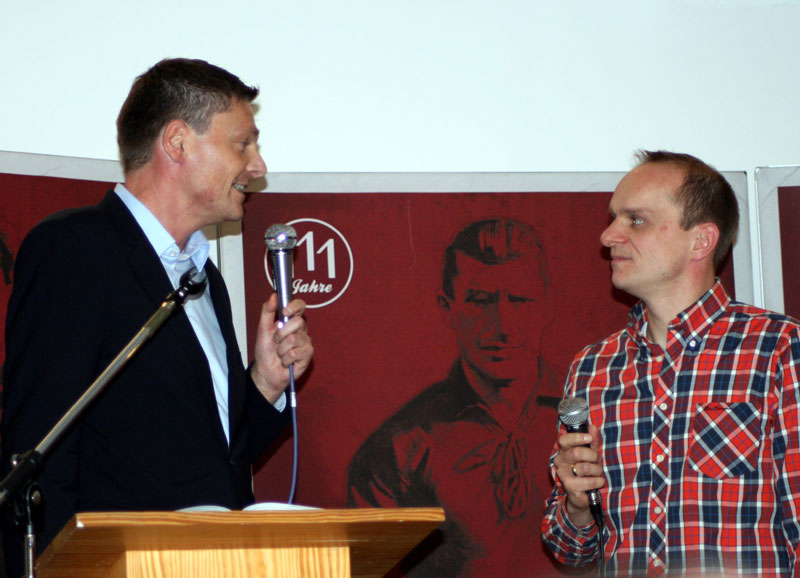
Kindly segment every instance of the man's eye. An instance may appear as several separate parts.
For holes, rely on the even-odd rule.
[[[644,221],[642,218],[636,217],[631,217],[631,224],[635,226],[640,225],[644,223]]]
[[[531,303],[535,301],[534,299],[526,297],[510,295],[508,298],[511,303]]]
[[[478,305],[487,305],[491,303],[492,301],[491,299],[484,297],[480,297],[482,298],[473,298],[469,300],[471,302]]]
[[[494,298],[492,295],[480,294],[476,294],[468,297],[466,302],[472,303],[478,305],[488,305],[494,302]]]

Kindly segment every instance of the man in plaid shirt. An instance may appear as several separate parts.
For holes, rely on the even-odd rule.
[[[730,300],[714,272],[729,251],[737,232],[738,210],[733,190],[716,170],[688,154],[639,152],[640,164],[621,180],[610,202],[611,221],[600,240],[610,250],[613,285],[639,298],[625,329],[581,351],[571,365],[564,396],[585,398],[590,405],[589,433],[562,433],[550,464],[556,483],[547,505],[542,527],[543,538],[558,560],[570,565],[587,565],[598,559],[599,532],[589,512],[587,490],[599,489],[604,515],[604,564],[608,574],[657,576],[698,572],[768,576],[799,576],[796,552],[800,538],[800,396],[798,390],[800,327],[794,319]]]

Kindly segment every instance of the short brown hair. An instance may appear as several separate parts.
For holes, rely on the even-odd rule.
[[[235,100],[251,103],[259,93],[258,88],[245,85],[238,77],[223,69],[202,60],[177,58],[179,59],[164,59],[136,78],[119,114],[117,121],[117,138],[123,170],[126,174],[143,166],[150,160],[155,140],[166,125],[174,119],[184,120],[194,131],[202,134],[209,128],[213,115],[230,109]]]
[[[737,238],[739,219],[738,202],[731,186],[718,170],[691,155],[660,150],[656,151],[641,150],[635,154],[639,165],[653,163],[669,163],[681,168],[684,173],[683,183],[675,192],[674,200],[682,209],[681,227],[686,230],[700,223],[714,223],[720,231],[720,237],[714,252],[714,267],[718,269]]]
[[[458,276],[457,253],[462,253],[484,264],[493,265],[509,262],[524,256],[535,256],[539,262],[538,275],[545,288],[549,288],[550,283],[549,270],[544,248],[535,229],[530,225],[516,220],[504,218],[493,218],[474,222],[469,224],[459,231],[453,241],[445,251],[442,284],[442,291],[449,298],[454,299],[454,278]]]

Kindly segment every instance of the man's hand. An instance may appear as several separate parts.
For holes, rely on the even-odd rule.
[[[256,385],[268,401],[274,403],[289,385],[289,366],[293,364],[294,378],[299,378],[309,366],[313,353],[313,346],[307,332],[306,323],[302,316],[306,307],[304,301],[297,299],[292,300],[280,314],[289,318],[285,324],[279,323],[276,319],[278,304],[277,294],[273,293],[263,305],[258,327],[255,348],[255,360],[250,372]]]
[[[589,499],[587,494],[589,490],[602,488],[606,483],[600,463],[599,446],[599,431],[597,427],[589,424],[589,433],[567,433],[558,438],[558,442],[560,449],[554,461],[558,476],[566,494],[566,511],[572,523],[579,527],[589,526],[593,521],[589,508]]]

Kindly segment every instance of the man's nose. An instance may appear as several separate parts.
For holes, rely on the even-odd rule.
[[[262,156],[258,151],[254,151],[249,164],[248,163],[248,168],[249,172],[253,175],[253,178],[259,178],[265,176],[267,173],[267,167],[265,162]]]
[[[515,322],[515,319],[519,317],[519,313],[514,304],[508,298],[501,298],[495,306],[492,317],[492,326],[496,334],[501,337],[508,336],[511,332],[511,328]]]
[[[619,231],[619,227],[616,220],[613,220],[608,226],[605,230],[601,233],[600,238],[601,243],[606,247],[612,247],[610,246],[620,243],[621,235]]]

